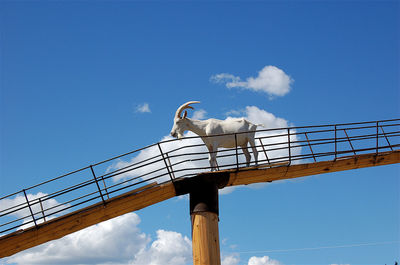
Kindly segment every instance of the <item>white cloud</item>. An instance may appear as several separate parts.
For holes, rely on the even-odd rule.
[[[156,238],[153,242],[150,236],[142,232],[139,227],[140,219],[136,213],[128,213],[128,214],[106,221],[69,235],[64,237],[18,253],[4,260],[5,264],[101,264],[125,264],[140,265],[144,264],[153,265],[180,265],[191,264],[192,260],[192,253],[191,240],[187,237],[177,232],[158,229]],[[249,260],[248,265],[280,265],[280,263],[266,256],[261,258],[253,257]],[[239,264],[240,260],[239,254],[235,253],[222,257],[222,265],[235,265]],[[11,205],[15,205],[16,202],[20,202],[20,197],[2,204],[2,209]],[[29,194],[30,200],[44,194],[40,193],[35,195]],[[17,213],[18,216],[26,213]],[[56,205],[55,201],[52,205]]]
[[[48,199],[48,194],[40,192],[36,194],[27,194],[27,197],[30,202],[30,206],[35,217],[36,223],[40,223],[44,222],[43,213],[46,217],[46,220],[49,220],[59,215],[65,214],[67,211],[62,209],[69,208],[70,204],[61,204],[54,199]],[[34,225],[31,214],[25,196],[21,195],[17,195],[17,196],[0,200],[0,212],[2,212],[10,217],[14,217],[17,219],[23,219],[21,226],[16,229],[25,229]],[[39,204],[39,197],[41,200],[41,205]],[[12,212],[14,208],[19,210]],[[20,224],[16,223],[12,225],[15,226]],[[42,213],[42,208],[44,209]]]
[[[259,257],[255,256],[252,256],[248,261],[247,265],[283,265],[282,263],[277,260],[272,259],[268,256]],[[239,264],[240,260],[240,257],[238,253],[234,253],[229,255],[222,257],[221,262],[222,265],[235,265]]]
[[[282,70],[275,66],[266,66],[260,70],[257,77],[248,77],[246,81],[242,81],[240,77],[232,75],[233,74],[223,73],[214,75],[209,79],[213,82],[218,83],[225,83],[226,87],[231,88],[242,88],[258,92],[263,92],[268,94],[272,98],[276,96],[283,96],[287,94],[291,89],[291,84],[295,81]]]
[[[139,105],[136,107],[136,112],[143,113],[151,113],[151,111],[148,103],[144,103]]]
[[[259,108],[255,106],[247,106],[245,109],[246,118],[250,121],[256,124],[262,124],[263,126],[264,127],[260,129],[265,129],[284,128],[289,127],[289,125],[288,121],[282,118],[277,117],[273,114]]]
[[[283,264],[276,260],[274,260],[267,256],[259,257],[254,256],[250,258],[248,262],[248,265],[280,265]]]
[[[7,259],[5,263],[28,264],[127,264],[140,265],[144,264],[153,265],[181,265],[190,264],[192,259],[192,253],[191,240],[187,237],[177,232],[161,230],[156,231],[157,237],[151,244],[151,238],[140,230],[138,226],[140,222],[139,216],[135,213],[130,213],[125,215],[109,220],[61,238],[19,253]]]
[[[134,258],[131,262],[131,264],[136,265],[148,264],[149,265],[181,265],[188,264],[192,259],[192,253],[191,240],[185,236],[183,236],[179,233],[171,231],[159,230],[157,232],[157,240],[154,241],[149,248],[142,249],[141,251],[136,254]]]
[[[211,76],[210,81],[211,81],[215,83],[221,83],[232,82],[239,83],[240,81],[240,77],[237,77],[231,74],[225,73],[222,73],[218,74]]]
[[[222,256],[221,263],[223,265],[235,265],[239,264],[240,260],[239,255],[237,254],[230,254],[230,255],[223,257]]]
[[[139,227],[140,219],[136,213],[129,213],[122,216],[109,220],[74,233],[57,240],[52,241],[36,247],[23,251],[3,260],[7,264],[22,264],[27,265],[32,264],[80,264],[84,265],[99,264],[111,264],[120,265],[124,264],[139,265],[181,265],[192,264],[192,244],[190,239],[180,233],[172,231],[160,230],[156,231],[156,238],[153,242],[149,235],[142,232]],[[279,261],[272,259],[267,256],[262,257],[251,257],[248,261],[248,265],[282,265]],[[222,265],[238,265],[240,261],[240,257],[239,253],[234,253],[227,255],[223,255],[221,261]]]
[[[235,116],[238,116],[242,114],[244,112],[240,110],[231,110],[225,113],[226,116],[233,116],[231,115]]]
[[[204,110],[202,109],[200,109],[194,112],[192,117],[193,119],[197,119],[202,120],[200,119],[205,119],[206,115],[207,112]]]
[[[228,186],[230,187],[226,187],[220,190],[219,189],[219,194],[222,195],[226,195],[231,193],[238,188],[235,186]]]
[[[26,202],[26,198],[25,197],[21,195],[17,195],[16,197],[8,199],[4,199],[0,201],[0,211],[3,211],[7,209],[15,206],[20,205],[22,207],[16,207],[21,209],[10,214],[14,216],[21,218],[23,217],[30,216],[30,212],[28,207],[27,206]],[[48,200],[43,200],[42,204],[44,209],[52,208],[53,207],[59,205],[59,203],[54,199],[46,199]],[[48,195],[47,194],[40,192],[36,194],[27,194],[28,199],[29,201],[33,201],[39,198],[43,198]],[[34,213],[41,212],[41,208],[39,203],[38,203],[31,205],[32,210]],[[26,204],[26,208],[22,208],[24,205],[20,204]]]
[[[6,260],[7,263],[26,264],[117,264],[126,264],[133,258],[134,254],[143,250],[150,241],[150,237],[140,231],[141,230],[137,227],[140,222],[139,216],[133,212],[125,215],[109,220],[74,233],[64,237],[24,251],[12,256]]]

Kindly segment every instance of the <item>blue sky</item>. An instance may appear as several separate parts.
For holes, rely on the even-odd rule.
[[[1,196],[61,174],[158,141],[169,134],[176,108],[188,100],[199,100],[203,118],[225,118],[233,113],[244,112],[247,106],[254,106],[297,126],[399,118],[400,80],[400,5],[398,1],[222,1],[216,2],[182,1],[150,2],[128,1],[0,1],[0,75],[0,138],[0,160]],[[399,167],[395,165],[323,175],[252,188],[241,188],[220,197],[220,233],[222,254],[226,265],[250,264],[251,257],[256,264],[392,264],[399,259],[400,222]],[[120,222],[131,222],[137,233],[131,236],[144,235],[142,253],[153,254],[152,244],[170,237],[186,246],[185,236],[190,240],[190,223],[187,199],[177,198],[142,210]],[[275,95],[242,86],[228,88],[224,82],[215,82],[211,77],[224,73],[246,82],[250,77],[257,78],[265,66],[274,66],[290,77],[290,89],[283,95]],[[80,261],[86,264],[104,264],[111,261],[87,257]],[[35,253],[46,257],[45,249],[37,249]],[[126,263],[133,255],[113,262]]]

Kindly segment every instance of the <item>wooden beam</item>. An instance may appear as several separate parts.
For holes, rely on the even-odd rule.
[[[127,213],[141,209],[176,196],[175,188],[173,182],[170,182],[160,185],[153,183],[110,199],[106,201],[104,206],[102,202],[54,219],[38,225],[38,228],[33,227],[19,231],[0,237],[0,258],[6,257],[27,249],[64,236],[101,222],[108,220]],[[327,161],[305,164],[293,164],[289,166],[282,165],[269,168],[255,168],[241,169],[241,171],[231,170],[204,173],[210,177],[225,178],[229,173],[229,180],[226,186],[245,185],[254,183],[267,182],[346,170],[399,163],[400,163],[400,151],[392,151],[383,153],[358,155],[346,158],[342,158],[332,161]]]
[[[104,206],[102,202],[68,214],[38,225],[38,228],[33,227],[0,237],[0,258],[9,256],[21,251],[67,235],[75,232],[95,224],[108,220],[127,213],[138,210],[157,203],[166,200],[175,196],[175,189],[173,183],[169,182],[161,185],[154,183],[145,186],[116,197],[107,200]]]
[[[286,179],[301,177],[320,174],[341,171],[362,168],[400,163],[400,151],[390,151],[390,152],[367,154],[360,155],[329,161],[317,162],[305,164],[293,164],[289,166],[282,166],[262,169],[254,170],[247,170],[232,172],[230,172],[230,177],[227,186],[244,185],[263,182],[268,182]]]
[[[193,260],[193,265],[221,265],[220,252],[219,242],[218,219],[219,219],[217,214],[212,212],[197,212],[191,214],[192,226],[192,238]]]
[[[219,208],[218,187],[217,182],[205,180],[202,178],[195,177],[196,186],[192,186],[192,190],[190,192],[190,209],[192,225],[192,239],[193,261],[193,265],[220,265],[221,263],[220,255],[219,234],[218,226],[219,216]]]

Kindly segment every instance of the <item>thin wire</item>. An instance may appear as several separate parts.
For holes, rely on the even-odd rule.
[[[400,241],[385,241],[383,242],[364,243],[352,244],[343,245],[331,246],[326,246],[316,247],[304,248],[284,249],[271,250],[251,251],[236,252],[234,253],[245,254],[268,253],[284,252],[303,251],[319,250],[326,249],[347,248],[355,247],[370,246],[384,245],[393,244],[399,244],[400,242]]]

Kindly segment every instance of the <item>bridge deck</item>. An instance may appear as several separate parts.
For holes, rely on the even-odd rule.
[[[174,185],[172,181],[161,184],[153,183],[105,201],[105,205],[101,202],[40,224],[36,227],[32,227],[27,229],[14,232],[0,238],[0,257],[5,257],[52,240],[57,239],[90,226],[127,213],[141,209],[176,196]],[[393,164],[400,162],[400,151],[390,151],[385,153],[356,155],[350,157],[328,161],[290,165],[284,165],[260,169],[255,167],[251,168],[245,168],[238,170],[229,170],[207,173],[202,173],[212,175],[219,176],[221,172],[225,172],[229,174],[229,180],[227,186],[245,185],[254,183],[267,182],[301,177],[360,168]]]
[[[208,162],[208,151],[200,137],[186,137],[181,140],[168,140],[135,150],[66,174],[0,198],[0,236],[0,257],[5,257],[29,248],[64,236],[92,225],[151,205],[185,193],[185,185],[190,185],[190,179],[203,176],[224,180],[223,186],[232,186],[279,180],[353,169],[399,163],[400,133],[400,119],[379,121],[341,124],[280,128],[257,131],[256,140],[258,155],[258,166],[253,162],[248,167],[241,148],[224,149],[217,151],[218,171],[212,172]],[[237,139],[237,133],[228,135],[215,135],[209,137],[231,137]]]

